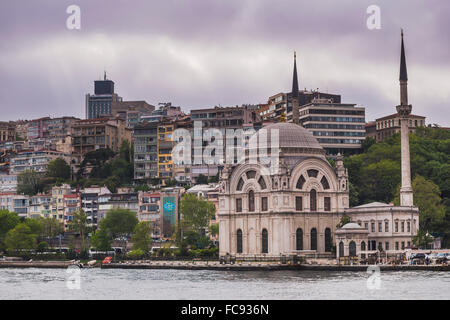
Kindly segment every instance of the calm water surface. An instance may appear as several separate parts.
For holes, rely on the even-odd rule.
[[[0,269],[0,299],[153,299],[302,299],[450,299],[450,273],[446,272],[418,271],[382,272],[380,289],[368,289],[367,282],[369,275],[365,272],[267,271],[252,271],[240,272],[220,271],[161,270],[81,269],[81,286],[79,290],[71,290],[67,288],[67,280],[70,276],[65,269]]]

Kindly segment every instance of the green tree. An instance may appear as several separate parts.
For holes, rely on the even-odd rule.
[[[348,216],[344,214],[341,218],[340,222],[339,223],[336,227],[339,228],[341,228],[348,223],[351,223],[352,222],[351,217]]]
[[[23,250],[28,250],[36,248],[37,240],[37,235],[33,233],[30,228],[24,223],[20,223],[8,232],[5,239],[5,243],[8,253],[12,253],[16,254]]]
[[[88,218],[86,213],[80,208],[81,209],[79,209],[73,213],[73,219],[68,225],[70,231],[76,232],[80,234],[81,243],[81,247],[84,248],[84,242],[88,229]]]
[[[108,211],[105,218],[100,221],[101,228],[103,228],[111,234],[114,238],[119,237],[124,237],[130,235],[134,230],[138,222],[137,218],[136,213],[127,209],[122,209],[118,208],[116,209],[112,209]]]
[[[91,244],[96,250],[101,251],[107,251],[111,249],[111,242],[112,244],[111,238],[108,233],[104,229],[100,228],[100,229],[95,231],[92,236],[91,239]]]
[[[219,234],[219,224],[217,223],[210,225],[210,232],[212,236],[220,235]]]
[[[43,218],[42,221],[42,230],[41,237],[44,238],[52,238],[58,235],[63,233],[63,226],[61,222],[60,222],[56,219],[51,218],[47,217],[49,218]]]
[[[418,174],[413,180],[412,184],[414,205],[419,208],[419,228],[427,232],[430,231],[438,230],[440,226],[443,222],[445,217],[445,208],[443,204],[440,195],[441,194],[438,186],[430,180],[428,180]],[[399,205],[399,191],[400,187],[399,185],[395,200],[395,204]]]
[[[204,229],[208,227],[210,221],[215,213],[215,205],[212,203],[205,200],[201,197],[197,197],[197,195],[187,193],[189,194],[185,194],[180,204],[180,210],[182,218],[182,225],[184,231],[192,231],[199,232]]]
[[[208,182],[208,177],[202,174],[200,174],[196,180],[196,184],[207,184]]]
[[[103,183],[112,193],[116,193],[117,191],[117,189],[120,185],[120,179],[115,175],[113,175],[104,180]]]
[[[70,178],[70,175],[71,171],[70,167],[65,160],[61,158],[58,158],[54,160],[49,162],[47,168],[46,174],[48,177],[59,178],[65,180]]]
[[[17,191],[18,194],[22,194],[30,196],[33,196],[42,191],[42,187],[41,180],[42,174],[39,173],[35,171],[29,170],[25,170],[18,175],[17,180],[18,180]]]
[[[417,235],[413,238],[413,242],[417,247],[426,249],[428,246],[433,240],[432,236],[427,232],[419,229]]]
[[[133,245],[133,250],[141,250],[146,253],[148,252],[152,243],[151,232],[152,232],[152,228],[150,222],[146,221],[142,221],[137,224],[134,230],[134,232],[132,236],[131,241]]]
[[[17,214],[13,212],[9,212],[8,210],[0,210],[0,251],[3,251],[5,248],[5,239],[6,235],[9,231],[13,229],[20,223],[20,219]]]

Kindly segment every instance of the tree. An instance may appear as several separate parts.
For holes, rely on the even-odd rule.
[[[31,229],[24,223],[20,223],[7,233],[5,240],[5,244],[7,249],[9,253],[13,253],[17,254],[22,250],[28,250],[36,248],[37,239],[37,235],[32,233]]]
[[[412,183],[414,204],[419,208],[419,228],[427,232],[430,231],[438,230],[445,217],[445,208],[443,204],[440,195],[441,194],[438,186],[431,181],[417,174]],[[395,203],[399,205],[399,193],[400,185],[396,195]]]
[[[133,232],[138,222],[137,218],[136,213],[127,209],[122,209],[118,208],[116,209],[112,209],[108,211],[105,218],[100,221],[101,228],[103,228],[108,232],[115,238],[120,236],[123,237],[127,236]]]
[[[101,228],[101,229],[95,231],[91,238],[91,245],[99,251],[107,251],[111,249],[111,242],[112,244],[111,238],[105,230]]]
[[[114,193],[117,192],[117,189],[120,185],[120,179],[115,175],[113,175],[104,180],[103,184],[112,192]]]
[[[58,158],[48,163],[46,174],[49,177],[57,178],[65,180],[70,178],[71,171],[70,167],[65,160],[61,158]]]
[[[208,177],[202,174],[200,174],[196,180],[196,184],[207,184],[208,182]]]
[[[352,222],[351,217],[348,216],[344,214],[341,218],[340,222],[339,223],[336,227],[339,228],[341,228],[348,223],[351,223]]]
[[[42,238],[52,238],[62,233],[63,231],[63,224],[56,219],[50,218],[43,218],[42,221],[42,232],[41,234]]]
[[[419,229],[417,235],[413,238],[413,242],[417,247],[426,249],[427,247],[433,240],[432,236],[427,232]]]
[[[152,241],[151,235],[152,229],[150,222],[146,221],[142,221],[137,224],[135,228],[134,232],[132,236],[131,241],[133,244],[133,250],[141,250],[146,253],[149,251]]]
[[[215,213],[215,205],[194,194],[185,194],[181,202],[180,206],[180,210],[182,217],[182,225],[184,230],[188,230],[198,232],[208,227],[210,221]]]
[[[6,235],[9,231],[13,229],[20,223],[20,219],[17,214],[13,212],[9,212],[8,210],[0,210],[0,251],[3,251],[5,248],[5,239]]]
[[[68,226],[70,231],[72,231],[76,232],[80,234],[81,243],[81,247],[84,248],[84,241],[88,228],[87,214],[80,208],[81,209],[79,209],[73,213],[73,219]]]
[[[210,232],[212,236],[220,235],[219,234],[219,224],[217,223],[210,225]]]
[[[29,170],[25,170],[18,175],[17,180],[18,180],[17,191],[18,194],[22,194],[30,196],[34,196],[42,190],[41,179],[42,175],[39,173],[35,171]]]

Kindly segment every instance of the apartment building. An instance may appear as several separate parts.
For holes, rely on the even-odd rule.
[[[400,132],[400,117],[397,113],[387,116],[376,119],[376,138],[377,142],[382,141],[390,137],[394,134]],[[409,131],[410,133],[414,132],[417,127],[423,127],[426,125],[425,122],[426,117],[417,115],[409,114]]]
[[[74,192],[76,193],[67,194],[63,195],[63,200],[64,230],[69,230],[69,224],[73,221],[74,213],[78,211],[82,208],[81,194],[78,192]]]
[[[84,154],[91,151],[108,148],[115,152],[118,152],[121,144],[125,140],[132,141],[131,130],[126,127],[125,119],[117,118],[100,118],[96,119],[78,120],[72,126],[72,144],[73,152],[77,154]]]
[[[40,218],[38,217],[47,218],[51,218],[52,216],[52,209],[53,199],[51,195],[39,194],[40,195],[33,196],[29,198],[29,205],[28,218]]]
[[[359,151],[362,142],[365,138],[365,108],[357,106],[354,104],[334,103],[332,99],[316,99],[311,102],[299,108],[299,124],[310,131],[315,136],[322,147],[331,155],[354,153]]]
[[[14,193],[2,193],[0,196],[0,209],[5,210],[12,212],[16,212],[20,218],[27,218],[29,211],[29,196],[23,195],[18,195]]]
[[[16,126],[14,122],[0,122],[0,143],[8,142],[12,142],[16,141]]]
[[[12,157],[10,161],[10,174],[18,174],[26,170],[31,170],[44,173],[47,169],[48,163],[58,158],[62,158],[68,163],[70,163],[70,156],[57,151],[45,150],[40,151],[20,151],[17,155]]]

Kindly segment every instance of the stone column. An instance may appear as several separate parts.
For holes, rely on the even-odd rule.
[[[413,206],[413,194],[411,184],[410,154],[409,141],[409,117],[402,117],[401,120],[401,171],[402,183],[400,191],[400,206]]]

